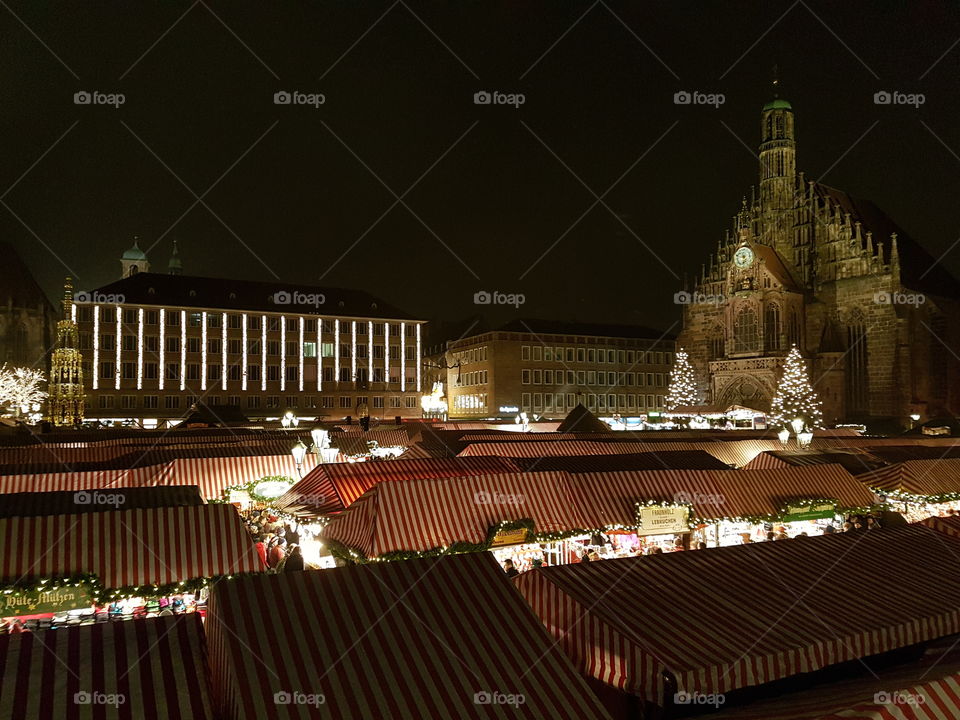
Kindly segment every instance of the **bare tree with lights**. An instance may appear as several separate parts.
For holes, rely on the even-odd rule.
[[[809,428],[822,427],[821,401],[813,388],[808,376],[805,362],[795,344],[788,353],[784,366],[784,371],[771,404],[770,416],[773,424],[785,425],[799,419]]]
[[[46,381],[43,371],[22,367],[9,368],[6,364],[0,370],[0,406],[7,414],[11,414],[15,417],[37,411],[47,397],[47,392],[41,389]]]

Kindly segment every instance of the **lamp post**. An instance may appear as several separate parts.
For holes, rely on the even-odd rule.
[[[291,449],[291,453],[295,461],[297,471],[299,476],[302,477],[302,466],[304,458],[307,452],[307,446],[302,441],[298,441],[298,443]]]
[[[784,448],[786,448],[789,442],[790,435],[790,431],[785,427],[778,432],[778,437],[779,441]]]
[[[806,430],[797,434],[798,443],[801,448],[806,449],[811,445],[813,437],[813,432],[810,430]]]
[[[310,431],[315,454],[320,455],[320,450],[329,447],[329,438],[328,431],[320,428],[315,428]]]

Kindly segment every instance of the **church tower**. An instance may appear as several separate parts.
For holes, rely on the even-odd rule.
[[[759,156],[760,166],[759,200],[762,223],[761,231],[765,243],[776,248],[786,257],[792,259],[792,231],[794,223],[796,176],[796,150],[793,109],[790,103],[777,95],[778,81],[774,79],[774,98],[763,106],[761,113],[761,140]]]
[[[172,254],[168,263],[168,274],[173,275],[182,275],[182,263],[179,254],[176,240],[174,240]]]
[[[134,245],[129,249],[124,252],[120,260],[122,268],[122,278],[127,278],[140,272],[149,272],[150,265],[146,255],[138,246],[138,238],[135,237]]]
[[[63,304],[63,317],[57,324],[57,343],[52,355],[48,395],[51,422],[57,426],[74,426],[82,421],[84,414],[84,394],[82,372],[82,357],[79,351],[79,335],[74,316],[73,291],[71,278],[65,280]]]

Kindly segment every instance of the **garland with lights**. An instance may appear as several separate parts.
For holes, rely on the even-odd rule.
[[[163,597],[182,594],[197,594],[204,588],[212,585],[221,580],[262,574],[257,572],[247,572],[227,575],[217,575],[159,584],[158,583],[105,588],[97,575],[90,573],[80,573],[58,578],[45,578],[0,586],[0,596],[11,596],[16,597],[65,588],[85,586],[89,587],[94,604],[101,606],[106,606],[117,600],[124,600],[136,597]]]
[[[231,493],[237,491],[247,493],[251,500],[258,503],[269,504],[277,499],[277,497],[269,497],[261,495],[255,492],[254,488],[265,482],[282,482],[286,483],[291,487],[296,484],[296,480],[288,476],[274,475],[264,476],[256,480],[252,480],[246,483],[227,487],[222,491],[220,499],[212,499],[207,502],[212,503],[229,503]]]

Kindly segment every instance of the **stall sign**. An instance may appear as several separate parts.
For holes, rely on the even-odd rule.
[[[788,506],[784,515],[781,521],[788,522],[833,518],[836,514],[836,506],[832,503],[820,503],[808,506]]]
[[[75,586],[69,586],[46,590],[38,590],[22,592],[16,595],[10,594],[0,595],[0,601],[2,605],[0,616],[31,615],[62,612],[77,609],[88,608],[94,605],[92,588],[86,584]]]
[[[263,480],[255,485],[252,490],[254,494],[263,497],[274,499],[281,496],[291,488],[293,482],[281,480]]]
[[[683,507],[641,506],[638,511],[640,528],[636,534],[640,536],[651,535],[674,534],[689,532],[688,520],[689,516],[689,508]]]
[[[491,547],[497,547],[511,545],[522,544],[528,542],[529,530],[525,527],[509,529],[501,529],[496,532],[491,543]]]

